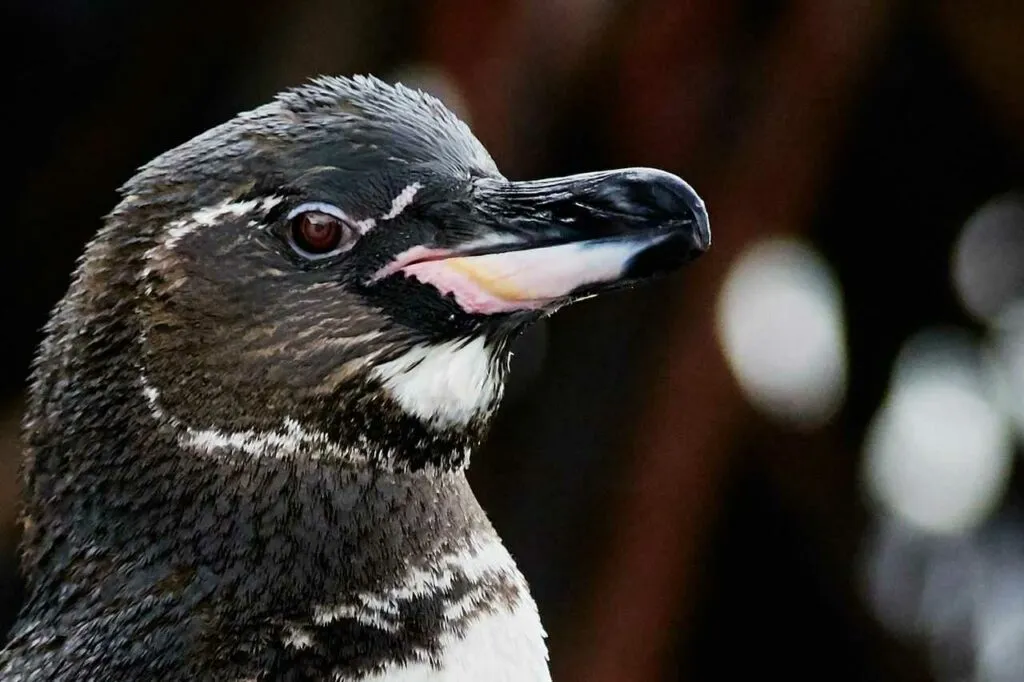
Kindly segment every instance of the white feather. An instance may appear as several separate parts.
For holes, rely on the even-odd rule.
[[[376,593],[359,595],[360,606],[355,608],[346,605],[317,609],[322,625],[327,614],[340,618],[358,614],[357,620],[393,632],[401,631],[397,602],[449,591],[457,577],[476,582],[488,576],[503,576],[517,587],[518,598],[513,606],[492,608],[476,615],[463,626],[457,626],[482,596],[479,591],[471,591],[445,610],[446,632],[442,635],[440,655],[417,650],[417,660],[408,664],[392,664],[370,676],[355,678],[339,674],[334,679],[341,682],[550,682],[544,629],[523,577],[511,556],[496,536],[488,536],[463,550],[438,560],[438,565],[429,570],[413,569],[405,576],[401,587]]]
[[[396,359],[377,365],[370,374],[382,383],[390,395],[408,412],[426,422],[449,426],[465,425],[473,418],[495,408],[503,388],[502,382],[495,369],[496,363],[491,350],[482,336],[467,340],[459,340],[433,345],[417,345]]]
[[[360,677],[336,675],[337,682],[551,682],[543,631],[534,603],[528,600],[521,600],[514,610],[491,613],[471,623],[462,637],[450,634],[442,638],[442,650],[437,660],[421,660],[408,664],[393,664],[372,675]]]
[[[384,221],[392,220],[402,213],[413,201],[417,193],[422,187],[420,183],[414,182],[403,189],[393,200],[390,208],[388,212],[379,218]]]

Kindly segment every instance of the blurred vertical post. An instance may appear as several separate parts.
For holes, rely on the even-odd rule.
[[[732,435],[743,415],[743,404],[721,355],[714,331],[714,302],[731,263],[744,248],[765,236],[804,229],[854,90],[882,36],[894,3],[880,1],[808,0],[792,3],[764,49],[763,77],[735,152],[707,192],[715,241],[710,255],[693,269],[685,314],[673,316],[658,364],[664,372],[649,379],[650,401],[636,434],[633,476],[617,514],[610,555],[595,581],[589,600],[590,618],[577,632],[574,653],[560,664],[556,679],[595,682],[651,681],[662,678],[668,648],[678,637],[672,626],[685,620],[704,533],[716,511],[716,498],[727,469]],[[651,139],[652,144],[681,132],[667,128]]]

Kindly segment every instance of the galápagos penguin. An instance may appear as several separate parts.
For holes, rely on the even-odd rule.
[[[510,339],[527,324],[570,302],[672,270],[709,248],[710,234],[703,202],[681,178],[653,169],[629,169],[529,182],[507,181],[466,126],[431,96],[366,77],[315,79],[152,160],[122,188],[123,198],[84,253],[68,292],[54,310],[36,360],[26,418],[24,558],[29,597],[0,657],[0,679],[9,682],[223,681],[534,682],[550,680],[543,629],[524,579],[467,485],[464,471],[501,399]]]

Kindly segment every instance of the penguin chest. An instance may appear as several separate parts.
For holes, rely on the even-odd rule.
[[[353,678],[351,682],[476,682],[484,680],[491,682],[550,682],[544,633],[535,605],[529,597],[524,596],[514,608],[481,615],[467,624],[463,631],[446,634],[441,640],[441,649],[436,659],[392,664],[377,673],[362,678]]]

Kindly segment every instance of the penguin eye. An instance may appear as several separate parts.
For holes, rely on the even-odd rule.
[[[299,255],[306,259],[317,260],[337,255],[348,250],[354,245],[360,234],[356,227],[348,222],[339,209],[328,204],[310,203],[301,205],[289,213],[287,241],[292,249]]]

